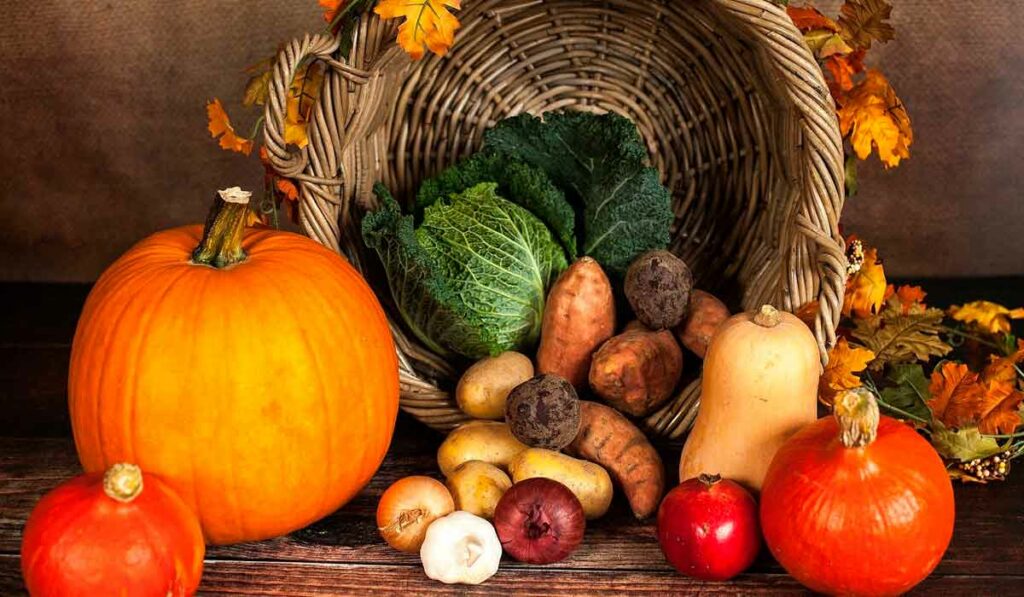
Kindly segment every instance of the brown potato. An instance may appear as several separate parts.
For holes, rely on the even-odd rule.
[[[511,390],[520,384],[532,378],[534,374],[533,362],[523,354],[509,351],[496,356],[481,359],[468,368],[459,381],[455,393],[456,400],[460,408],[471,417],[478,419],[500,420],[504,415],[506,398]]]
[[[549,292],[543,316],[540,345],[537,354],[537,374],[557,374],[578,388],[586,383],[593,352],[615,333],[615,308],[611,284],[599,264],[588,256],[578,260],[562,273]]]

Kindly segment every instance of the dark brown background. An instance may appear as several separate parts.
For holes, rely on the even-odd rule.
[[[272,53],[279,42],[323,26],[315,0],[238,0],[161,2],[43,0],[30,2],[4,2],[0,47],[0,280],[90,280],[131,243],[157,229],[202,219],[212,190],[236,184],[256,189],[261,171],[256,161],[220,151],[205,131],[204,101],[217,95],[233,108],[240,99],[244,67]],[[1024,206],[1020,163],[1024,145],[1024,43],[1024,4],[1011,0],[978,3],[959,0],[894,0],[897,40],[876,51],[872,61],[886,72],[909,108],[916,135],[911,159],[895,171],[883,172],[875,159],[862,168],[862,193],[848,204],[843,225],[882,247],[890,273],[905,276],[1024,274]],[[254,116],[233,110],[236,120],[248,124]],[[834,12],[837,0],[818,2],[821,8]]]

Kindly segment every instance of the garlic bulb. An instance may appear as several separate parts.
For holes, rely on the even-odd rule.
[[[485,519],[464,511],[457,511],[433,522],[428,528],[420,552],[423,568],[429,578],[449,584],[481,584],[496,573],[502,553],[502,547],[493,526]]]

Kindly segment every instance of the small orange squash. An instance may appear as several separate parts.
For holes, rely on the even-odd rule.
[[[88,297],[74,338],[69,379],[69,402],[77,452],[86,471],[102,471],[115,462],[130,461],[164,478],[198,514],[207,541],[218,544],[265,539],[296,530],[334,511],[355,495],[376,472],[389,445],[398,409],[398,371],[396,354],[384,312],[363,278],[343,258],[303,236],[282,231],[246,229],[248,194],[234,189],[220,193],[205,227],[189,226],[156,233],[129,250],[103,274]]]
[[[87,473],[65,482],[44,496],[32,511],[25,528],[21,548],[22,573],[29,593],[35,597],[58,596],[130,595],[134,596],[177,597],[194,594],[200,581],[205,548],[199,523],[187,505],[155,475],[145,474],[133,464],[116,464],[105,473]]]
[[[741,483],[753,490],[759,490],[774,453],[793,433],[817,418],[817,387],[821,369],[816,341],[807,326],[793,315],[766,305],[757,313],[742,313],[732,317],[720,326],[713,336],[704,361],[700,410],[682,453],[679,471],[681,481],[705,474],[718,475]]]

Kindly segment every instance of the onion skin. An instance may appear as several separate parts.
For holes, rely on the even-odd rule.
[[[941,559],[951,539],[954,523],[954,502],[951,484],[942,462],[930,445],[909,426],[884,415],[879,421],[874,441],[862,447],[847,448],[838,440],[840,425],[833,418],[822,418],[796,433],[777,453],[768,470],[761,496],[761,518],[765,539],[773,555],[794,578],[814,591],[831,594],[892,595],[906,592],[929,575]]]
[[[657,532],[660,546],[665,557],[679,572],[702,580],[723,581],[740,574],[753,563],[761,547],[761,536],[758,521],[757,503],[751,494],[742,486],[734,481],[721,479],[717,476],[702,475],[683,482],[668,493],[658,509]]]
[[[455,508],[454,501],[447,487],[442,483],[432,478],[424,476],[409,476],[401,479],[392,484],[382,495],[377,508],[376,517],[378,529],[383,539],[394,549],[407,553],[419,553],[428,527],[434,520],[452,513]]]
[[[494,524],[504,551],[519,561],[534,564],[548,564],[563,560],[577,548],[583,539],[586,521],[581,503],[569,489],[557,481],[539,477],[525,480],[517,483],[503,495],[495,510]]]

